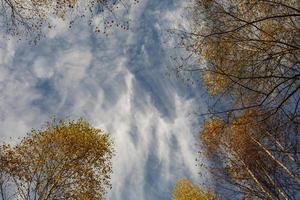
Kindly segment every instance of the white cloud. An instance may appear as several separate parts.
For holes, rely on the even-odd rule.
[[[64,80],[64,84],[72,85],[78,83],[84,78],[86,74],[86,70],[89,66],[91,62],[92,58],[92,56],[91,52],[87,49],[86,49],[74,47],[74,49],[68,51],[62,52],[57,59],[56,64],[56,69],[57,73],[61,74]]]
[[[176,6],[181,5],[180,1],[171,5],[171,0],[164,2],[157,0],[145,0],[133,9],[129,17],[132,23],[131,29],[127,32],[123,31],[119,32],[117,28],[112,30],[109,36],[97,35],[78,25],[71,29],[60,29],[35,46],[2,41],[0,51],[0,84],[0,130],[1,140],[9,141],[9,136],[15,138],[23,135],[32,127],[36,128],[41,126],[43,122],[54,114],[73,118],[80,117],[85,117],[98,127],[110,132],[114,139],[117,153],[114,159],[114,171],[112,179],[113,189],[110,194],[110,199],[131,200],[168,198],[171,186],[178,177],[187,176],[199,181],[197,174],[199,168],[195,167],[196,146],[194,136],[198,133],[194,126],[198,121],[189,116],[199,102],[194,99],[187,98],[191,92],[178,80],[170,79],[164,75],[166,65],[171,64],[160,34],[171,23],[177,11]]]
[[[37,58],[34,63],[33,66],[33,71],[36,77],[39,78],[43,79],[44,78],[51,78],[53,76],[54,70],[53,66],[49,65],[48,61],[43,57],[41,58]]]
[[[49,20],[50,25],[51,23],[52,28],[50,28],[47,32],[46,36],[49,38],[54,38],[59,36],[65,33],[69,27],[69,23],[68,20],[64,20],[60,18],[56,17],[51,17]],[[47,26],[46,28],[48,28]]]

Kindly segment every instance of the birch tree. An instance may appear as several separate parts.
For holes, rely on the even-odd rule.
[[[255,110],[251,110],[244,113],[230,122],[226,122],[219,118],[210,119],[206,121],[200,135],[201,139],[207,145],[209,157],[217,153],[222,160],[223,165],[212,167],[211,171],[215,174],[215,176],[224,180],[227,186],[231,185],[243,198],[250,199],[297,199],[298,192],[300,188],[299,153],[299,145],[293,142],[294,136],[282,138],[282,133],[279,133],[280,137],[275,136],[273,127],[270,127],[271,122],[264,121],[264,123],[256,121],[259,117],[263,118]],[[279,127],[276,127],[278,132],[282,132]],[[269,134],[271,130],[273,134]]]
[[[220,186],[241,194],[241,198],[252,199],[296,199],[300,188],[299,176],[299,124],[300,81],[299,83],[300,57],[300,0],[195,0],[191,9],[191,31],[178,31],[180,43],[190,54],[196,56],[197,60],[195,65],[180,65],[179,70],[195,73],[199,73],[210,96],[215,100],[209,107],[208,112],[199,115],[206,119],[202,127],[201,138],[206,144],[208,154],[212,157],[217,156],[222,163],[211,168],[217,179],[216,183],[223,183],[221,179],[226,182]],[[222,102],[224,106],[219,106]]]

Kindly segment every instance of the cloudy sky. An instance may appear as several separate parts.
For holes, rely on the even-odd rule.
[[[112,179],[113,188],[109,195],[110,200],[144,200],[170,199],[171,189],[177,178],[187,177],[199,183],[208,181],[209,176],[198,176],[199,171],[206,174],[205,170],[195,166],[198,148],[196,138],[200,127],[198,118],[191,113],[204,109],[201,96],[202,92],[200,87],[192,87],[177,79],[170,68],[175,65],[170,56],[180,55],[180,50],[173,48],[167,33],[168,29],[186,25],[185,10],[186,4],[181,0],[141,0],[138,5],[129,5],[127,17],[130,23],[130,28],[126,31],[116,28],[111,28],[108,35],[96,34],[88,27],[80,23],[70,29],[64,22],[57,21],[56,28],[46,33],[46,38],[42,39],[36,46],[11,38],[9,41],[2,32],[0,43],[0,141],[15,142],[32,128],[38,128],[53,116],[75,118],[84,117],[94,125],[112,134],[116,148],[116,155],[113,162],[114,172]]]

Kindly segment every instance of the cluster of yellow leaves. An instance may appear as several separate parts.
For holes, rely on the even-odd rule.
[[[226,126],[225,122],[220,118],[216,117],[213,118],[206,121],[205,120],[202,130],[199,135],[201,140],[204,141],[207,146],[208,152],[211,153],[215,152],[216,150],[219,146],[222,141],[222,140]]]
[[[266,94],[274,86],[278,84],[279,80],[270,78],[262,79],[246,79],[250,77],[267,76],[271,74],[282,74],[284,70],[280,67],[280,62],[282,62],[292,68],[299,61],[296,59],[300,56],[299,45],[295,44],[295,40],[299,37],[300,31],[296,21],[296,17],[290,16],[296,12],[292,8],[299,9],[299,5],[295,2],[285,0],[275,1],[266,1],[230,0],[226,3],[231,6],[224,5],[215,0],[206,0],[196,3],[194,14],[196,15],[194,18],[195,23],[193,32],[195,36],[194,48],[200,59],[200,64],[207,60],[207,71],[202,74],[203,81],[212,95],[228,90],[238,96],[237,88],[249,89],[250,88],[257,89],[258,85]],[[198,15],[206,15],[205,21],[200,26],[198,20],[204,18]],[[202,9],[202,13],[199,14],[197,3]],[[246,95],[250,96],[249,90]],[[278,56],[282,60],[278,61]],[[282,16],[287,15],[287,17]]]
[[[208,153],[215,153],[218,148],[223,146],[224,147],[229,148],[237,153],[242,156],[247,157],[251,155],[256,156],[258,149],[257,144],[253,143],[250,137],[260,137],[261,133],[264,129],[264,123],[259,123],[256,119],[259,115],[259,113],[253,109],[246,111],[242,114],[237,117],[229,123],[225,123],[222,119],[218,117],[214,117],[205,121],[202,129],[199,135],[200,139],[205,143],[207,147]]]
[[[1,160],[4,164],[3,168],[7,174],[13,177],[21,183],[28,183],[30,186],[31,193],[37,193],[40,199],[58,198],[69,199],[98,199],[104,196],[108,187],[110,187],[110,175],[112,171],[111,160],[113,153],[113,148],[109,135],[100,130],[93,127],[86,121],[81,119],[77,121],[67,121],[51,122],[42,130],[34,130],[16,146],[12,147],[5,145],[1,146]]]
[[[207,71],[203,74],[202,78],[205,85],[209,90],[209,93],[212,95],[216,95],[218,93],[223,91],[225,87],[223,86],[228,85],[229,81],[224,76],[213,72]]]
[[[258,52],[252,49],[251,44],[247,45],[239,43],[238,40],[244,40],[244,36],[240,33],[230,33],[232,34],[221,35],[218,39],[212,38],[206,38],[205,40],[199,48],[201,50],[200,55],[201,53],[202,62],[207,61],[209,62],[207,69],[202,76],[203,81],[211,95],[214,95],[221,92],[225,91],[229,87],[233,80],[237,77],[246,75],[248,65],[250,60],[256,56]]]
[[[274,187],[274,182],[270,177],[274,172],[274,168],[279,166],[275,162],[274,157],[270,156],[272,153],[265,150],[266,146],[264,139],[268,140],[272,143],[272,139],[265,135],[266,129],[266,121],[261,122],[256,119],[260,117],[261,113],[253,110],[246,111],[231,122],[228,126],[228,145],[232,154],[234,154],[238,162],[234,162],[236,163],[227,169],[231,177],[236,180],[240,180],[247,179],[249,176],[253,178],[257,172],[258,174],[262,173],[264,177],[267,176],[267,180],[251,180],[254,181],[253,187],[258,187],[262,181],[269,181],[270,187]],[[247,180],[250,181],[251,179]]]
[[[216,200],[217,198],[215,197],[210,193],[202,191],[200,187],[192,183],[192,182],[187,179],[181,179],[177,181],[175,187],[173,191],[172,200]]]
[[[248,157],[251,155],[255,156],[256,154],[257,156],[256,151],[257,145],[253,144],[251,140],[251,136],[253,132],[259,129],[259,124],[254,120],[255,114],[253,110],[250,110],[233,120],[229,125],[229,141],[232,149],[233,149],[238,152],[244,157]]]

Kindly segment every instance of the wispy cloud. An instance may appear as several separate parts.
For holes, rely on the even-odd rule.
[[[88,27],[80,26],[75,26],[71,29],[66,29],[62,26],[59,31],[51,33],[36,46],[30,46],[12,41],[1,40],[0,60],[0,132],[2,140],[9,141],[10,136],[14,139],[25,134],[32,127],[37,128],[52,115],[75,117],[85,117],[96,126],[110,132],[114,138],[116,149],[116,155],[114,159],[114,173],[112,177],[113,189],[110,194],[111,200],[169,199],[172,185],[176,179],[185,176],[198,180],[198,175],[199,168],[195,166],[195,160],[197,149],[195,139],[198,129],[198,121],[190,115],[200,104],[196,89],[187,88],[181,81],[165,75],[168,70],[167,66],[172,64],[168,53],[172,50],[166,48],[163,44],[162,32],[182,18],[175,15],[181,11],[183,4],[179,1],[143,0],[139,5],[131,8],[129,17],[132,28],[128,31],[121,31],[114,27],[108,36],[93,34]]]

